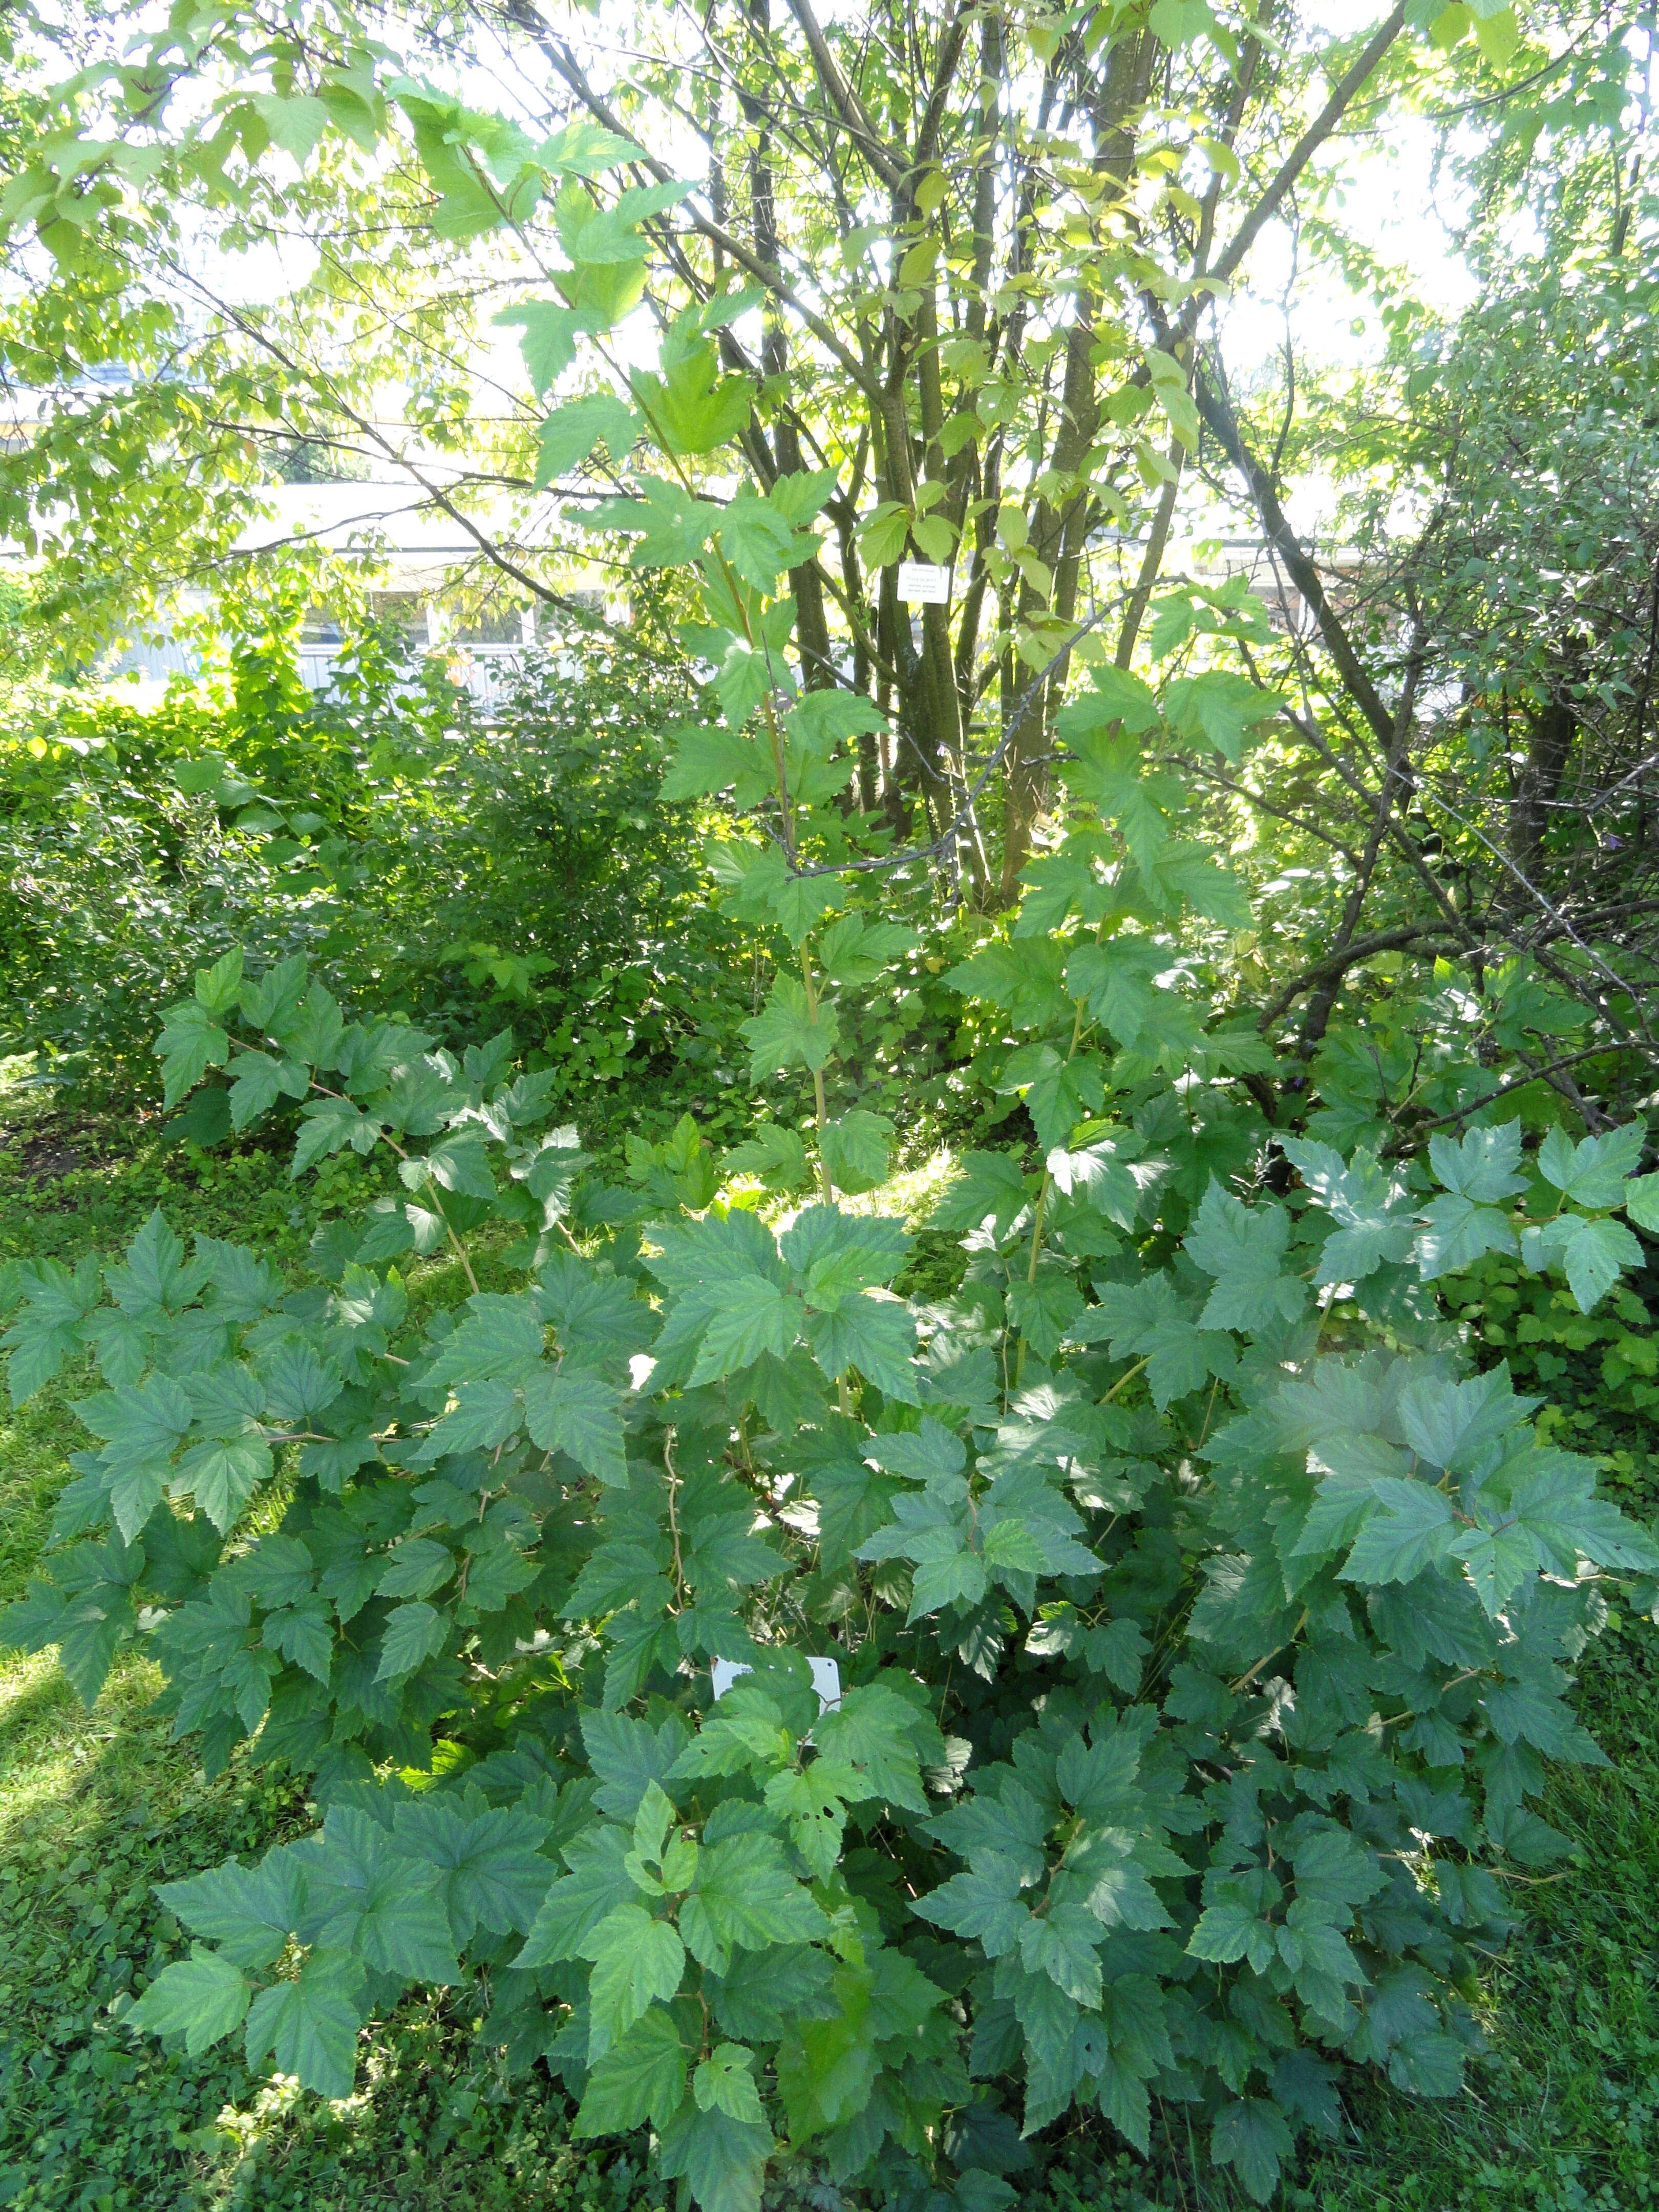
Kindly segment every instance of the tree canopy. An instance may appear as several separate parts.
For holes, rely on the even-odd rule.
[[[41,615],[93,630],[143,614],[185,574],[228,580],[227,544],[287,444],[364,457],[449,512],[502,573],[529,592],[558,592],[557,562],[523,550],[544,532],[591,556],[634,519],[632,566],[678,558],[690,543],[678,505],[811,480],[823,528],[791,550],[787,513],[751,525],[790,564],[765,635],[807,687],[850,689],[884,718],[859,740],[860,805],[921,804],[986,904],[1007,902],[1049,793],[1055,716],[1079,665],[1118,665],[1239,626],[1227,605],[1148,623],[1184,478],[1209,478],[1315,618],[1305,650],[1254,638],[1264,685],[1335,697],[1386,757],[1401,686],[1412,691],[1408,751],[1437,735],[1445,684],[1457,682],[1528,751],[1516,835],[1535,847],[1573,698],[1594,690],[1592,631],[1620,638],[1648,607],[1634,453],[1611,452],[1586,415],[1610,409],[1628,436],[1624,332],[1644,326],[1638,35],[1615,10],[1408,5],[1347,36],[1278,10],[1165,0],[1052,14],[912,5],[820,22],[809,4],[562,16],[526,4],[373,17],[350,9],[176,9],[165,31],[83,15],[70,32],[15,17],[4,218],[15,282],[3,337],[12,379],[51,396],[43,428],[7,461],[5,517],[15,536],[46,548]],[[1435,313],[1346,228],[1342,198],[1369,138],[1415,118],[1471,203],[1462,245],[1484,295],[1460,325]],[[1390,331],[1386,355],[1364,375],[1231,374],[1216,305],[1249,281],[1265,234],[1290,230],[1306,270],[1334,273]],[[1338,606],[1286,518],[1302,483],[1334,475],[1376,526],[1362,592]],[[1595,616],[1546,647],[1546,623],[1516,642],[1482,595],[1586,554]],[[708,609],[687,645],[740,702],[756,641],[731,609]],[[1607,784],[1641,752],[1641,720],[1603,705],[1595,726]],[[900,600],[904,559],[951,570],[945,602]],[[477,505],[484,488],[520,496],[524,526],[507,533]],[[155,556],[138,590],[112,549],[137,532]],[[1572,326],[1577,344],[1528,344],[1538,318]],[[639,463],[643,434],[673,465]]]

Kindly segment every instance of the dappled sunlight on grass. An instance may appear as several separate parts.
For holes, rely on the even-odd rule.
[[[0,1423],[0,1602],[16,1595],[46,1540],[56,1495],[67,1474],[66,1449],[72,1447],[68,1415],[57,1407],[27,1408]]]
[[[122,1656],[91,1714],[87,1712],[58,1664],[55,1650],[24,1657],[11,1655],[0,1671],[0,1851],[19,1830],[50,1809],[64,1838],[113,1818],[136,1796],[153,1788],[164,1769],[175,1786],[195,1770],[190,1748],[169,1746],[167,1723],[147,1715],[162,1680],[155,1665],[137,1652]]]

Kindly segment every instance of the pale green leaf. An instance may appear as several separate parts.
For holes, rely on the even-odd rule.
[[[540,489],[586,459],[602,440],[614,461],[623,462],[641,433],[639,419],[625,402],[609,392],[593,392],[562,404],[544,421],[538,430],[538,453],[533,483]]]
[[[685,1947],[673,1927],[666,1919],[654,1918],[641,1904],[629,1902],[613,1908],[584,1940],[581,1953],[594,1962],[590,1982],[589,2063],[598,2060],[635,2025],[653,2002],[670,2000],[678,1990],[685,1964]]]
[[[1649,1140],[1645,1123],[1637,1121],[1600,1135],[1587,1136],[1575,1146],[1559,1125],[1547,1131],[1536,1155],[1539,1170],[1542,1176],[1572,1202],[1591,1211],[1615,1207],[1625,1202],[1632,1187],[1628,1180]]]
[[[738,2121],[762,2127],[765,2122],[753,2073],[754,2054],[745,2047],[725,2042],[696,2068],[692,2084],[695,2100],[701,2112],[719,2111]]]
[[[1255,1333],[1278,1319],[1292,1320],[1301,1312],[1308,1293],[1300,1280],[1282,1272],[1290,1226],[1289,1216],[1280,1206],[1261,1204],[1247,1208],[1212,1179],[1184,1243],[1185,1251],[1216,1282],[1199,1321],[1201,1329],[1231,1328]]]
[[[814,1008],[809,1002],[804,986],[796,979],[786,975],[775,978],[763,1012],[738,1025],[750,1045],[751,1073],[754,1081],[762,1082],[776,1072],[799,1066],[813,1072],[823,1069],[834,1051],[838,1039],[838,1019],[834,1007],[820,1003]]]
[[[1430,1158],[1437,1178],[1448,1191],[1480,1205],[1493,1206],[1524,1189],[1526,1178],[1516,1172],[1520,1162],[1522,1131],[1519,1121],[1498,1126],[1470,1129],[1460,1141],[1439,1134],[1430,1139]]]
[[[854,1196],[874,1189],[888,1180],[895,1127],[885,1116],[855,1108],[827,1123],[818,1133],[821,1154],[833,1185],[838,1190]]]

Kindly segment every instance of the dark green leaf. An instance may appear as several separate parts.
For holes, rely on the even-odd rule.
[[[1211,2133],[1211,2155],[1217,2164],[1231,2166],[1249,2194],[1259,2203],[1267,2203],[1275,2191],[1282,2165],[1290,2156],[1294,2144],[1291,2130],[1277,2106],[1267,2099],[1243,2099],[1224,2107],[1216,2119]]]
[[[684,2098],[688,2057],[668,2010],[653,2004],[623,2037],[605,2051],[592,2068],[572,2133],[577,2138],[631,2131],[647,2121],[659,2134],[666,2129]]]
[[[359,2018],[357,1994],[363,1976],[360,1960],[319,1953],[307,1960],[296,1980],[278,1982],[256,1995],[247,2014],[246,2051],[248,2065],[257,2069],[268,2053],[278,2070],[297,2076],[302,2086],[328,2099],[343,2099],[352,2094]]]
[[[690,2102],[662,2133],[659,2145],[659,2166],[665,2179],[683,2179],[700,2212],[760,2212],[766,2163],[773,2147],[769,2129],[737,2119],[720,2110],[703,2110]]]
[[[592,1372],[564,1365],[556,1369],[544,1364],[534,1370],[523,1382],[526,1425],[532,1440],[545,1450],[562,1450],[603,1482],[619,1485],[627,1481],[619,1393]]]
[[[183,2033],[186,2052],[193,2058],[240,2026],[248,2008],[251,1990],[241,1972],[228,1960],[198,1943],[191,1946],[191,1958],[167,1966],[150,1984],[126,2015],[125,2024],[131,2030],[163,2034]]]

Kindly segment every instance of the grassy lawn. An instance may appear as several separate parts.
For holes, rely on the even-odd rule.
[[[134,1990],[184,1946],[151,1887],[308,1826],[302,1790],[241,1759],[210,1784],[146,1709],[160,1677],[139,1655],[119,1664],[92,1715],[84,1713],[52,1657],[0,1653],[0,2204],[33,2212],[412,2207],[567,2206],[590,2212],[667,2202],[623,2152],[570,2148],[562,2095],[538,2075],[506,2079],[473,2048],[466,1996],[404,2007],[374,2033],[352,2100],[333,2106],[255,2079],[222,2050],[191,2062],[121,2028]],[[1583,1668],[1582,1710],[1613,1763],[1559,1775],[1547,1813],[1579,1846],[1574,1861],[1516,1899],[1528,1917],[1502,1955],[1486,1960],[1478,1998],[1492,2048],[1467,2099],[1433,2106],[1370,2087],[1350,2098],[1350,2128],[1283,2197],[1304,2212],[1612,2212],[1659,2203],[1659,1630],[1630,1620],[1614,1626]],[[296,1261],[319,1218],[369,1194],[371,1171],[349,1160],[296,1191],[281,1159],[252,1151],[227,1158],[187,1156],[140,1126],[65,1125],[0,1065],[0,1259],[113,1246],[159,1202],[178,1226],[260,1240]],[[82,1440],[70,1407],[88,1381],[72,1374],[16,1413],[0,1410],[0,1603],[18,1595],[47,1535],[53,1499]],[[1031,2169],[1026,2202],[1044,2212],[1231,2206],[1235,2193],[1194,2159],[1151,2170],[1078,2136]],[[779,2204],[836,2212],[841,2196],[804,2171]],[[921,1197],[927,1170],[895,1197]]]

